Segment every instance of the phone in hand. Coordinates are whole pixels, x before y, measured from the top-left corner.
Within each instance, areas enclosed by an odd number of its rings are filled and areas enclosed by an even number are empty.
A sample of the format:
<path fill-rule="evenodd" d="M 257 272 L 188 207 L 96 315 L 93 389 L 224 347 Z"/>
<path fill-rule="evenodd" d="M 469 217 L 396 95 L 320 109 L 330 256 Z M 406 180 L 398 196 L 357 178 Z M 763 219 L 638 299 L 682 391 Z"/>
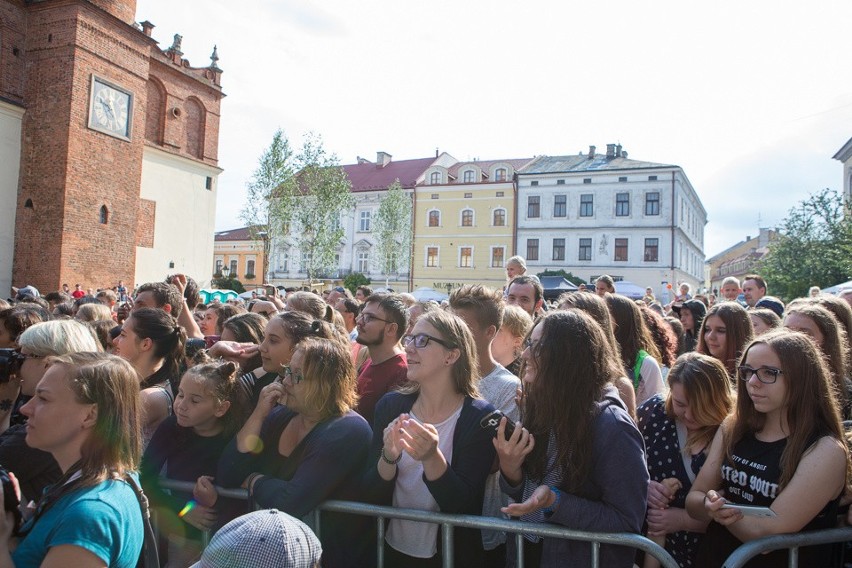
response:
<path fill-rule="evenodd" d="M 752 516 L 768 518 L 774 518 L 778 515 L 770 508 L 757 506 L 728 503 L 724 503 L 722 506 L 723 509 L 734 509 L 740 511 L 745 516 Z"/>
<path fill-rule="evenodd" d="M 499 410 L 495 410 L 483 418 L 480 423 L 481 428 L 493 430 L 493 435 L 496 437 L 501 419 L 506 415 Z M 515 425 L 513 421 L 507 417 L 505 429 L 505 439 L 508 440 L 513 435 L 515 429 Z"/>

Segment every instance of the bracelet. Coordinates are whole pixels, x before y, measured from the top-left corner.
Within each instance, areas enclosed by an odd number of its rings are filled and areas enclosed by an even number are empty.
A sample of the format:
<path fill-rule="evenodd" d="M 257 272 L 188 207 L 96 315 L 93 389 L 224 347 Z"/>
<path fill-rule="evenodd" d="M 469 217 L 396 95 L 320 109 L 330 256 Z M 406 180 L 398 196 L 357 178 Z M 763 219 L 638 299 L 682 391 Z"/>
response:
<path fill-rule="evenodd" d="M 380 455 L 382 460 L 386 463 L 390 465 L 397 465 L 401 461 L 402 457 L 402 451 L 399 455 L 395 460 L 390 460 L 385 453 L 384 447 L 382 447 Z"/>
<path fill-rule="evenodd" d="M 552 514 L 559 504 L 560 500 L 560 490 L 555 486 L 550 486 L 551 491 L 553 491 L 555 495 L 555 499 L 553 503 L 550 507 L 543 509 L 544 514 L 548 515 Z"/>

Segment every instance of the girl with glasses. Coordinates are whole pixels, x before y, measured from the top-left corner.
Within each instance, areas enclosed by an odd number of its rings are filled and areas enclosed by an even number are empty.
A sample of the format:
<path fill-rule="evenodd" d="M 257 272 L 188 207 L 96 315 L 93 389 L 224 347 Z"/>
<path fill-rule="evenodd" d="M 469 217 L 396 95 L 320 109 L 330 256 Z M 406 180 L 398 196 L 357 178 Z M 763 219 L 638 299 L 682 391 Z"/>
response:
<path fill-rule="evenodd" d="M 718 429 L 705 462 L 687 498 L 687 511 L 696 520 L 711 521 L 699 549 L 697 566 L 718 567 L 741 543 L 764 536 L 835 527 L 839 499 L 849 478 L 850 464 L 841 426 L 838 403 L 829 372 L 817 347 L 805 334 L 779 330 L 763 334 L 746 348 L 738 371 L 736 412 Z M 825 566 L 830 564 L 830 545 L 801 548 L 799 561 L 801 566 Z M 781 550 L 757 557 L 749 563 L 750 567 L 773 567 L 787 565 L 787 550 Z M 758 506 L 770 508 L 769 517 L 744 515 L 742 511 L 725 504 Z"/>
<path fill-rule="evenodd" d="M 494 461 L 493 430 L 480 427 L 480 421 L 495 408 L 480 398 L 475 384 L 479 378 L 476 346 L 472 334 L 462 319 L 446 312 L 435 310 L 420 317 L 409 335 L 403 337 L 408 363 L 407 382 L 399 391 L 386 394 L 376 406 L 372 450 L 373 466 L 369 468 L 365 488 L 375 502 L 396 507 L 479 515 L 482 511 L 485 484 Z M 385 567 L 425 567 L 442 566 L 438 543 L 438 524 L 392 519 L 388 524 L 385 541 Z M 480 530 L 456 529 L 455 534 L 455 566 L 482 566 L 484 552 Z"/>
<path fill-rule="evenodd" d="M 499 426 L 495 444 L 498 453 L 502 489 L 516 502 L 503 509 L 505 513 L 529 522 L 551 522 L 573 529 L 597 532 L 640 532 L 645 515 L 648 478 L 642 438 L 613 384 L 623 373 L 602 328 L 586 313 L 574 309 L 549 313 L 533 328 L 528 345 L 523 354 L 525 372 L 523 378 L 527 392 L 523 410 L 524 427 L 518 424 L 509 439 L 505 438 L 505 420 Z M 591 551 L 587 542 L 531 537 L 524 539 L 524 551 L 527 565 L 544 567 L 591 565 Z M 607 567 L 628 568 L 633 567 L 634 551 L 624 547 L 600 545 L 600 564 Z M 507 539 L 509 551 L 507 560 L 514 566 L 513 539 Z"/>
<path fill-rule="evenodd" d="M 219 462 L 217 482 L 226 487 L 244 487 L 248 489 L 251 503 L 257 508 L 276 508 L 298 518 L 304 517 L 324 501 L 330 499 L 354 500 L 359 497 L 358 484 L 352 481 L 359 478 L 365 468 L 372 432 L 366 421 L 353 410 L 357 399 L 355 391 L 355 369 L 345 340 L 308 338 L 297 344 L 286 366 L 279 366 L 280 379 L 264 387 L 253 412 L 236 437 L 226 448 Z M 322 521 L 323 567 L 370 566 L 367 555 L 373 543 L 363 534 L 364 522 L 368 528 L 374 521 L 328 514 Z M 330 325 L 317 321 L 317 327 Z"/>

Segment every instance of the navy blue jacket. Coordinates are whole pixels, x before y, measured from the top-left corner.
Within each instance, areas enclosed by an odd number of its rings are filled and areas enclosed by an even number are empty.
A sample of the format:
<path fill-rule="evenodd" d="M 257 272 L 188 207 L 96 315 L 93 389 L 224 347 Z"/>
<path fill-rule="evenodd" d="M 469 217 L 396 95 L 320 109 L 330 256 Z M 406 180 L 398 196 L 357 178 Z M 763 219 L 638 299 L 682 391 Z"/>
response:
<path fill-rule="evenodd" d="M 494 410 L 494 406 L 483 400 L 466 397 L 457 422 L 453 438 L 453 459 L 443 476 L 433 481 L 428 480 L 423 475 L 423 481 L 437 503 L 441 512 L 448 513 L 481 515 L 485 484 L 495 459 L 495 451 L 492 440 L 493 430 L 481 428 L 480 423 L 483 417 Z M 391 505 L 396 480 L 384 481 L 378 473 L 377 464 L 383 444 L 384 428 L 402 413 L 409 413 L 418 395 L 391 392 L 382 397 L 376 407 L 370 460 L 365 478 L 365 497 L 376 504 Z M 482 566 L 483 554 L 481 531 L 473 529 L 454 529 L 455 566 Z"/>

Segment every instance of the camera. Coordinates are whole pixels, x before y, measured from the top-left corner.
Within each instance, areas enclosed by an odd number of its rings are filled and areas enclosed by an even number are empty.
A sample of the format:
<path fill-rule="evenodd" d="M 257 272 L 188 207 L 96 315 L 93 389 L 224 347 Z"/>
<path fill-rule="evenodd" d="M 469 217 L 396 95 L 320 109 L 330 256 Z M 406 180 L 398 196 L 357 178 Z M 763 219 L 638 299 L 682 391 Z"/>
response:
<path fill-rule="evenodd" d="M 22 525 L 22 515 L 20 509 L 20 502 L 14 485 L 8 471 L 4 468 L 0 466 L 0 483 L 2 484 L 3 498 L 3 504 L 6 512 L 11 512 L 14 518 L 13 535 L 17 536 Z"/>
<path fill-rule="evenodd" d="M 9 348 L 2 348 L 0 351 L 0 384 L 8 383 L 12 378 L 18 374 L 21 364 L 25 358 L 17 350 Z"/>

